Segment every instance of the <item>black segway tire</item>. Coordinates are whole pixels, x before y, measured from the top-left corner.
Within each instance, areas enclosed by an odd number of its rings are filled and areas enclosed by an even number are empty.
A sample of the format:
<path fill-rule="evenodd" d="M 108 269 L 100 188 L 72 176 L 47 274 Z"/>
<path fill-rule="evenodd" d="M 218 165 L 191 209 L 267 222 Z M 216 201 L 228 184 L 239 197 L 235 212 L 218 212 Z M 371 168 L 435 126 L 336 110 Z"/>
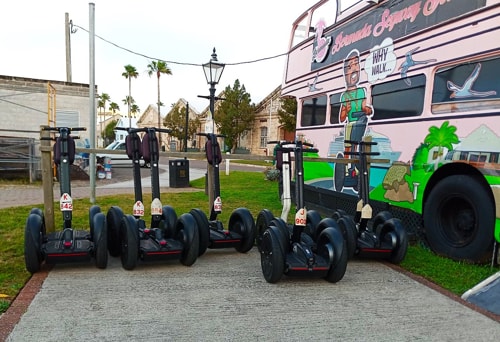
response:
<path fill-rule="evenodd" d="M 107 233 L 106 218 L 104 214 L 99 212 L 93 216 L 92 219 L 94 229 L 94 233 L 92 238 L 94 246 L 94 253 L 96 266 L 101 269 L 106 269 L 108 260 Z"/>
<path fill-rule="evenodd" d="M 178 219 L 176 225 L 176 236 L 178 240 L 182 241 L 184 246 L 181 258 L 180 260 L 182 264 L 186 266 L 190 266 L 194 264 L 198 256 L 199 250 L 199 231 L 198 226 L 195 219 L 192 214 L 187 213 L 183 213 Z"/>
<path fill-rule="evenodd" d="M 392 242 L 394 247 L 389 258 L 389 261 L 394 264 L 399 264 L 405 257 L 407 252 L 408 246 L 408 238 L 407 233 L 400 219 L 395 218 L 391 218 L 384 223 L 381 229 L 380 234 L 380 240 L 387 243 Z"/>
<path fill-rule="evenodd" d="M 356 225 L 353 219 L 349 216 L 345 215 L 337 219 L 337 223 L 344 237 L 346 244 L 347 249 L 348 259 L 352 259 L 356 252 L 357 246 L 357 230 Z"/>
<path fill-rule="evenodd" d="M 173 238 L 175 235 L 176 229 L 177 215 L 175 210 L 172 206 L 166 205 L 162 207 L 162 219 L 164 223 L 164 228 L 163 232 L 166 239 Z"/>
<path fill-rule="evenodd" d="M 372 231 L 378 235 L 379 235 L 382 227 L 385 223 L 387 221 L 391 219 L 392 218 L 392 214 L 388 211 L 379 211 L 375 216 L 372 221 Z"/>
<path fill-rule="evenodd" d="M 91 239 L 93 240 L 94 238 L 94 216 L 101 212 L 101 210 L 99 206 L 97 205 L 92 205 L 89 209 L 89 223 Z"/>
<path fill-rule="evenodd" d="M 199 249 L 198 256 L 203 255 L 206 251 L 208 247 L 209 243 L 210 228 L 208 219 L 205 213 L 200 209 L 191 209 L 190 213 L 195 220 L 198 227 L 199 241 Z"/>
<path fill-rule="evenodd" d="M 42 227 L 41 231 L 43 236 L 47 235 L 46 234 L 46 228 L 45 224 L 44 213 L 42 209 L 38 208 L 32 208 L 30 212 L 30 214 L 35 214 L 39 215 L 42 219 Z"/>
<path fill-rule="evenodd" d="M 116 206 L 112 206 L 108 211 L 106 216 L 107 232 L 107 246 L 109 253 L 112 257 L 116 257 L 120 256 L 121 250 L 120 232 L 120 228 L 124 214 L 120 207 Z"/>
<path fill-rule="evenodd" d="M 281 279 L 284 272 L 286 252 L 282 250 L 283 241 L 279 241 L 284 238 L 278 228 L 274 226 L 270 226 L 263 234 L 261 248 L 261 266 L 264 278 L 269 283 L 276 283 Z"/>
<path fill-rule="evenodd" d="M 122 267 L 127 270 L 132 270 L 136 267 L 138 258 L 139 242 L 138 229 L 137 225 L 137 221 L 133 215 L 127 215 L 122 218 L 122 221 L 120 227 L 120 238 L 121 254 L 120 252 Z"/>
<path fill-rule="evenodd" d="M 319 221 L 316 227 L 315 233 L 317 233 L 312 237 L 317 241 L 319 237 L 323 230 L 329 227 L 333 227 L 339 229 L 340 229 L 338 224 L 336 220 L 332 218 L 328 217 Z"/>
<path fill-rule="evenodd" d="M 238 208 L 233 211 L 230 217 L 228 224 L 228 231 L 236 233 L 241 236 L 241 243 L 235 248 L 238 252 L 243 253 L 247 253 L 253 246 L 256 236 L 256 230 L 255 223 L 253 217 L 251 213 L 248 209 L 244 208 Z"/>
<path fill-rule="evenodd" d="M 322 219 L 320 213 L 315 210 L 307 210 L 306 217 L 306 225 L 304 231 L 304 232 L 308 234 L 315 240 L 317 235 L 316 230 L 319 223 Z"/>
<path fill-rule="evenodd" d="M 275 226 L 278 230 L 281 235 L 280 241 L 281 245 L 281 249 L 283 250 L 285 254 L 288 253 L 289 248 L 290 244 L 292 229 L 284 220 L 279 217 L 276 217 L 271 221 L 270 226 Z"/>
<path fill-rule="evenodd" d="M 341 280 L 344 276 L 346 271 L 348 258 L 347 255 L 347 249 L 340 229 L 331 227 L 326 227 L 320 234 L 317 243 L 317 253 L 324 258 L 330 261 L 330 268 L 325 278 L 328 282 L 335 283 Z"/>
<path fill-rule="evenodd" d="M 332 213 L 331 217 L 336 220 L 340 219 L 342 217 L 347 215 L 346 211 L 345 211 L 341 209 L 337 209 Z"/>
<path fill-rule="evenodd" d="M 255 241 L 259 252 L 261 251 L 260 244 L 261 246 L 262 237 L 264 232 L 269 226 L 274 217 L 271 211 L 267 209 L 262 209 L 259 213 L 256 220 L 256 227 L 257 235 Z"/>
<path fill-rule="evenodd" d="M 43 222 L 41 216 L 35 213 L 33 213 L 28 216 L 25 227 L 24 244 L 24 252 L 25 264 L 27 271 L 33 274 L 40 271 L 42 258 L 41 252 L 42 234 L 42 228 Z"/>

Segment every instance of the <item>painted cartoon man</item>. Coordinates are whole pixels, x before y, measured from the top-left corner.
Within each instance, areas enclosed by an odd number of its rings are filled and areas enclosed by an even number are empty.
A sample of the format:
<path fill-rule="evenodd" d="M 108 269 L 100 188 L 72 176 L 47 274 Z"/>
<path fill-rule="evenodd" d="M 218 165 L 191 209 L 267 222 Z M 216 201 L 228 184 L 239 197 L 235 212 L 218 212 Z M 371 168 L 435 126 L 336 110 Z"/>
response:
<path fill-rule="evenodd" d="M 366 101 L 365 88 L 358 87 L 360 80 L 360 71 L 359 52 L 356 50 L 352 50 L 344 61 L 344 75 L 346 86 L 345 92 L 341 95 L 341 104 L 339 116 L 339 121 L 346 124 L 345 129 L 345 140 L 361 141 L 365 133 L 369 117 L 373 115 L 373 106 L 367 105 Z M 345 147 L 345 151 L 351 151 L 352 145 L 346 142 Z"/>

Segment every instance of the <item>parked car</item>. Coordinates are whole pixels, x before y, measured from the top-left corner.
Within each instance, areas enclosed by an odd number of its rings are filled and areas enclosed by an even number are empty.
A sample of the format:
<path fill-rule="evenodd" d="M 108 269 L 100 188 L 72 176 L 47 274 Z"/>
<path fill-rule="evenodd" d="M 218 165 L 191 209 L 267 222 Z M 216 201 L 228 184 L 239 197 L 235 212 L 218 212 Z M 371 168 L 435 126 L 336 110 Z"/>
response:
<path fill-rule="evenodd" d="M 97 154 L 97 163 L 103 164 L 106 157 L 109 157 L 111 160 L 111 167 L 118 165 L 123 166 L 132 166 L 132 161 L 128 157 L 126 153 L 126 146 L 125 142 L 121 141 L 114 141 L 104 148 L 107 150 L 122 151 L 122 153 L 118 154 Z M 141 159 L 140 164 L 142 167 L 146 166 L 143 159 L 142 161 Z"/>

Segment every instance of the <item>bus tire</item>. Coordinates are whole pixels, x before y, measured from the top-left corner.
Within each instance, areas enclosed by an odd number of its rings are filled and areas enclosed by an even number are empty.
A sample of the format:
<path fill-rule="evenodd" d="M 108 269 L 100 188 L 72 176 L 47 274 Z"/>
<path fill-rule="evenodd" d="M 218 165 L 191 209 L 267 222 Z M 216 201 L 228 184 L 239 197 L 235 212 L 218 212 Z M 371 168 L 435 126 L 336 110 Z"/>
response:
<path fill-rule="evenodd" d="M 426 239 L 431 249 L 437 254 L 445 256 L 455 260 L 479 263 L 487 260 L 494 241 L 494 231 L 495 209 L 492 201 L 485 188 L 478 179 L 465 175 L 454 175 L 443 179 L 434 187 L 424 205 L 423 217 L 424 221 L 424 231 Z"/>

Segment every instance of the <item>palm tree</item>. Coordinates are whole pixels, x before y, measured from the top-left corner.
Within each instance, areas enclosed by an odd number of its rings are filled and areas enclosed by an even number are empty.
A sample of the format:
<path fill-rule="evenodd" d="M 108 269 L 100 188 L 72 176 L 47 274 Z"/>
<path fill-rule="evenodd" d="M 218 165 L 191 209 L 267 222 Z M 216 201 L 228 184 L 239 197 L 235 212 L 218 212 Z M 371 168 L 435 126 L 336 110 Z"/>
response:
<path fill-rule="evenodd" d="M 109 94 L 105 93 L 100 94 L 102 95 L 98 95 L 99 99 L 98 104 L 98 106 L 101 110 L 100 116 L 101 116 L 100 120 L 101 133 L 101 137 L 103 137 L 103 128 L 102 126 L 103 120 L 106 121 L 106 110 L 105 112 L 107 102 L 110 101 L 110 97 Z M 103 148 L 104 146 L 104 138 L 103 140 Z M 104 118 L 102 117 L 104 114 Z"/>
<path fill-rule="evenodd" d="M 120 109 L 117 103 L 113 102 L 111 102 L 109 108 L 109 109 L 113 114 L 113 116 L 116 112 L 116 111 Z"/>
<path fill-rule="evenodd" d="M 151 78 L 152 73 L 156 73 L 157 79 L 157 95 L 158 117 L 158 128 L 161 128 L 161 119 L 160 108 L 161 104 L 160 97 L 160 78 L 161 74 L 172 75 L 171 69 L 168 67 L 166 62 L 160 60 L 156 61 L 152 61 L 148 66 L 148 74 Z M 159 132 L 159 145 L 162 146 L 161 136 L 163 136 Z"/>
<path fill-rule="evenodd" d="M 129 80 L 129 94 L 128 99 L 130 100 L 132 99 L 131 94 L 131 80 L 132 78 L 136 78 L 140 75 L 139 74 L 136 69 L 136 68 L 129 64 L 124 66 L 125 70 L 122 74 L 125 78 Z M 132 102 L 128 101 L 128 109 L 129 125 L 129 129 L 131 126 L 131 106 Z"/>
<path fill-rule="evenodd" d="M 136 117 L 136 114 L 140 112 L 140 109 L 138 105 L 134 103 L 133 105 L 132 103 L 131 109 L 131 113 L 135 115 L 133 116 Z"/>

